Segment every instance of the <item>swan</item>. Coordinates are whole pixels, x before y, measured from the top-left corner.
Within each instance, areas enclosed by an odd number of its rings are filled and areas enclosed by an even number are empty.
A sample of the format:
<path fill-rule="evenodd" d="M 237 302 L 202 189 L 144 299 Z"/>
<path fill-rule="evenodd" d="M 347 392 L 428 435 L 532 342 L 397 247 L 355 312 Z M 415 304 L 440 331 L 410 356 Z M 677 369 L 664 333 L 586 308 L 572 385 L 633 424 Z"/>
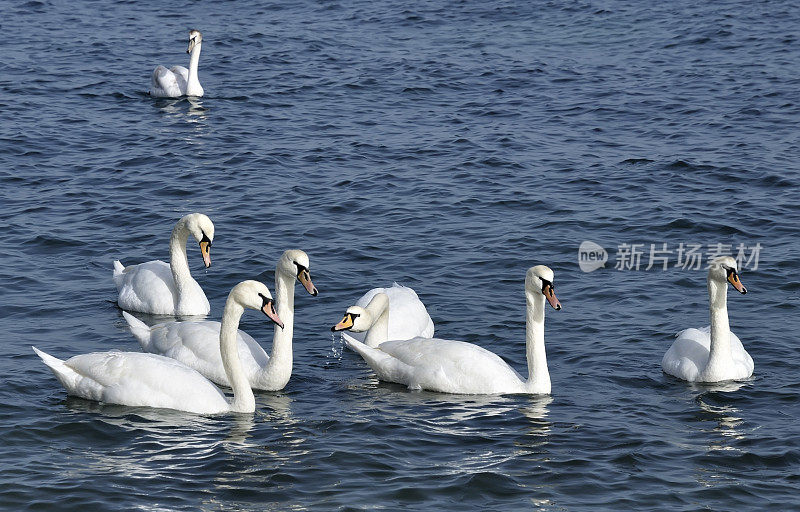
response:
<path fill-rule="evenodd" d="M 356 306 L 366 307 L 377 294 L 382 293 L 388 297 L 389 303 L 388 332 L 387 339 L 394 340 L 403 340 L 416 337 L 427 338 L 432 338 L 434 333 L 434 324 L 424 304 L 412 288 L 403 286 L 395 282 L 390 288 L 373 288 L 367 292 L 356 302 Z M 365 333 L 343 332 L 343 337 L 353 339 L 374 348 L 379 345 L 377 331 L 370 330 Z"/>
<path fill-rule="evenodd" d="M 283 389 L 288 382 L 292 371 L 292 347 L 294 304 L 294 285 L 295 279 L 301 282 L 309 294 L 316 296 L 318 292 L 311 280 L 309 269 L 309 258 L 305 252 L 298 250 L 289 250 L 283 253 L 276 266 L 275 285 L 278 313 L 284 324 L 275 327 L 271 355 L 267 354 L 254 338 L 239 329 L 237 336 L 238 354 L 250 385 L 254 389 L 273 391 Z M 122 313 L 144 351 L 172 358 L 200 372 L 203 376 L 220 385 L 230 385 L 218 347 L 220 323 L 213 321 L 187 321 L 162 323 L 149 327 L 132 315 Z"/>
<path fill-rule="evenodd" d="M 245 307 L 260 310 L 280 327 L 281 321 L 275 309 L 270 291 L 264 284 L 256 281 L 243 281 L 234 287 L 227 298 L 217 344 L 228 378 L 233 384 L 233 400 L 229 402 L 221 391 L 197 371 L 173 359 L 153 354 L 117 351 L 82 354 L 63 361 L 32 347 L 35 352 L 53 372 L 70 395 L 112 404 L 165 408 L 200 414 L 215 414 L 225 412 L 253 413 L 255 409 L 255 400 L 236 350 L 236 331 Z"/>
<path fill-rule="evenodd" d="M 741 294 L 748 293 L 738 276 L 736 260 L 728 255 L 712 260 L 708 273 L 707 284 L 710 302 L 710 326 L 700 329 L 690 328 L 677 333 L 675 340 L 662 359 L 662 368 L 665 373 L 690 382 L 715 382 L 746 379 L 752 375 L 754 367 L 753 361 L 736 335 L 730 331 L 727 307 L 727 281 Z"/>
<path fill-rule="evenodd" d="M 163 315 L 207 315 L 210 311 L 210 305 L 200 285 L 191 277 L 185 247 L 190 233 L 198 241 L 206 268 L 211 266 L 210 251 L 214 235 L 214 225 L 208 217 L 198 212 L 182 217 L 174 227 L 170 240 L 170 264 L 157 260 L 125 267 L 120 261 L 114 261 L 113 279 L 119 292 L 118 305 L 124 310 Z"/>
<path fill-rule="evenodd" d="M 551 384 L 546 359 L 544 340 L 544 317 L 545 299 L 557 311 L 561 306 L 554 292 L 552 270 L 540 264 L 527 270 L 525 285 L 527 304 L 526 344 L 529 379 L 525 379 L 496 354 L 476 345 L 461 341 L 419 338 L 384 341 L 375 349 L 355 340 L 346 340 L 349 346 L 361 355 L 381 380 L 405 384 L 411 389 L 423 389 L 441 392 L 467 394 L 550 394 Z M 388 296 L 378 293 L 367 308 L 352 305 L 332 331 L 378 329 L 382 340 L 386 339 L 388 320 Z"/>
<path fill-rule="evenodd" d="M 184 66 L 173 66 L 170 70 L 161 65 L 157 66 L 152 74 L 150 96 L 157 97 L 172 97 L 189 96 L 202 97 L 204 92 L 198 78 L 198 66 L 202 40 L 202 32 L 192 29 L 189 34 L 189 43 L 187 51 L 190 55 L 190 63 L 188 71 Z"/>

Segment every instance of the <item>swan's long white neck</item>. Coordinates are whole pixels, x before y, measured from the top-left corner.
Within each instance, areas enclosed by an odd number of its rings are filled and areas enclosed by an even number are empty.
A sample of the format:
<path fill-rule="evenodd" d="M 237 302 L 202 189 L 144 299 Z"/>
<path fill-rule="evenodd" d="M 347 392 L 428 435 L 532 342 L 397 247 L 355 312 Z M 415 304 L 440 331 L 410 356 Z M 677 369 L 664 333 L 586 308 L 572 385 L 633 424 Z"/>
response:
<path fill-rule="evenodd" d="M 290 380 L 293 364 L 293 353 L 292 349 L 294 304 L 294 291 L 295 277 L 282 271 L 279 263 L 275 272 L 275 302 L 278 315 L 284 324 L 283 328 L 275 324 L 271 354 L 267 363 L 258 373 L 256 377 L 260 388 L 273 389 L 281 389 Z"/>
<path fill-rule="evenodd" d="M 186 244 L 190 233 L 186 225 L 185 221 L 182 220 L 177 223 L 172 232 L 170 240 L 170 267 L 176 287 L 177 296 L 175 297 L 176 311 L 179 315 L 182 308 L 182 302 L 187 296 L 185 292 L 194 281 L 190 273 L 186 250 Z"/>
<path fill-rule="evenodd" d="M 191 96 L 202 96 L 203 90 L 199 82 L 198 73 L 199 60 L 202 43 L 198 43 L 193 48 L 190 55 L 190 61 L 186 95 Z"/>
<path fill-rule="evenodd" d="M 701 373 L 703 380 L 714 375 L 718 371 L 730 364 L 732 358 L 730 338 L 731 337 L 727 307 L 727 282 L 720 283 L 709 274 L 707 284 L 710 302 L 710 321 L 711 325 L 709 358 L 706 366 Z"/>
<path fill-rule="evenodd" d="M 378 294 L 373 298 L 365 309 L 375 318 L 365 337 L 364 343 L 369 346 L 375 348 L 388 339 L 389 309 L 389 302 L 388 297 L 382 294 Z"/>
<path fill-rule="evenodd" d="M 233 399 L 230 405 L 232 412 L 255 412 L 255 399 L 248 379 L 242 367 L 238 352 L 238 345 L 237 338 L 239 322 L 245 309 L 230 295 L 225 306 L 222 318 L 220 332 L 220 348 L 223 365 L 226 375 L 233 391 Z"/>
<path fill-rule="evenodd" d="M 540 394 L 549 394 L 551 390 L 551 383 L 547 363 L 544 339 L 545 295 L 530 292 L 526 290 L 526 300 L 527 304 L 526 317 L 526 348 L 528 367 L 528 379 L 526 386 L 530 392 Z"/>

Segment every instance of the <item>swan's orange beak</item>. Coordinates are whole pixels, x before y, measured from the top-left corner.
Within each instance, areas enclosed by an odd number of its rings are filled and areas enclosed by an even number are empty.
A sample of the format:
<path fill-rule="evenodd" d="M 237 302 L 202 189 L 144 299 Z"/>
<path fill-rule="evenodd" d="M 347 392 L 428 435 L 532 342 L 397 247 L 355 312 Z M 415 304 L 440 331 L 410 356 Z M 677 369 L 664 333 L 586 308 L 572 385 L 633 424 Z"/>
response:
<path fill-rule="evenodd" d="M 211 264 L 210 249 L 211 243 L 205 240 L 200 242 L 201 253 L 203 258 L 204 263 L 206 268 L 210 268 Z"/>
<path fill-rule="evenodd" d="M 268 299 L 264 305 L 261 310 L 271 321 L 277 325 L 282 329 L 284 328 L 284 324 L 280 319 L 275 309 L 273 301 Z"/>
<path fill-rule="evenodd" d="M 728 275 L 727 279 L 730 284 L 738 291 L 743 294 L 747 294 L 747 290 L 742 283 L 736 271 L 732 269 L 728 271 Z"/>
<path fill-rule="evenodd" d="M 302 283 L 307 292 L 311 295 L 316 297 L 318 295 L 318 291 L 311 281 L 310 274 L 308 270 L 301 267 L 297 275 L 297 279 Z"/>
<path fill-rule="evenodd" d="M 349 329 L 354 325 L 354 321 L 352 316 L 350 313 L 346 313 L 341 321 L 333 327 L 331 329 L 332 333 L 333 332 L 341 331 Z"/>
<path fill-rule="evenodd" d="M 561 310 L 562 307 L 554 292 L 554 288 L 551 284 L 547 284 L 543 289 L 543 293 L 551 306 L 556 310 Z"/>

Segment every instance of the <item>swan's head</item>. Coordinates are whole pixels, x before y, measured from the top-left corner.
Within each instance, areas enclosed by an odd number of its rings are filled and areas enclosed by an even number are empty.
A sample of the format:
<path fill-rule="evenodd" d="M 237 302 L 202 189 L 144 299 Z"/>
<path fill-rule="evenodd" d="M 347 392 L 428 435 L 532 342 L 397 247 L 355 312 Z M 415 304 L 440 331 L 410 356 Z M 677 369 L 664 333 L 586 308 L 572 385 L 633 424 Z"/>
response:
<path fill-rule="evenodd" d="M 303 250 L 286 250 L 283 254 L 278 264 L 278 270 L 297 279 L 304 287 L 308 293 L 314 296 L 318 296 L 318 291 L 312 282 L 309 269 L 309 257 Z"/>
<path fill-rule="evenodd" d="M 738 266 L 736 260 L 729 256 L 721 256 L 713 260 L 710 264 L 708 276 L 709 280 L 714 280 L 724 286 L 725 281 L 729 282 L 736 290 L 743 294 L 747 294 L 747 290 L 742 283 L 738 274 Z"/>
<path fill-rule="evenodd" d="M 347 309 L 343 318 L 338 324 L 331 328 L 333 332 L 345 330 L 349 330 L 353 332 L 364 332 L 368 330 L 372 327 L 376 320 L 389 306 L 389 299 L 387 294 L 380 292 L 373 296 L 366 308 L 358 306 L 352 306 Z"/>
<path fill-rule="evenodd" d="M 191 29 L 189 35 L 189 42 L 188 46 L 187 53 L 191 53 L 195 46 L 199 46 L 202 41 L 202 34 L 199 30 Z"/>
<path fill-rule="evenodd" d="M 211 265 L 210 250 L 214 236 L 214 226 L 212 222 L 206 215 L 198 213 L 194 213 L 183 217 L 184 224 L 189 231 L 199 243 L 204 263 L 207 269 Z"/>
<path fill-rule="evenodd" d="M 337 324 L 331 328 L 332 332 L 347 330 L 354 332 L 365 332 L 371 328 L 373 321 L 371 314 L 364 308 L 359 306 L 351 306 L 346 311 L 342 320 Z"/>
<path fill-rule="evenodd" d="M 526 275 L 526 291 L 533 293 L 538 293 L 544 296 L 548 302 L 556 311 L 562 308 L 560 303 L 555 294 L 553 281 L 554 277 L 554 273 L 549 267 L 542 265 L 537 265 L 529 269 Z"/>
<path fill-rule="evenodd" d="M 236 285 L 231 291 L 228 299 L 232 299 L 243 307 L 262 311 L 271 321 L 282 328 L 284 325 L 278 316 L 270 290 L 262 282 L 251 280 L 246 280 Z"/>

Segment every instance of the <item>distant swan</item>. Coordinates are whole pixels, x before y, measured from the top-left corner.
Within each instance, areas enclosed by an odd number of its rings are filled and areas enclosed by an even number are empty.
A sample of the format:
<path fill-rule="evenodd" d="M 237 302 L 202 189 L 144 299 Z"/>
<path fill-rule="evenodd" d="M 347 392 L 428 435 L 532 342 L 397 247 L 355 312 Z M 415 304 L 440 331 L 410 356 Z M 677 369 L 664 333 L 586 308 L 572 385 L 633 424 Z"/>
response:
<path fill-rule="evenodd" d="M 189 96 L 202 97 L 204 92 L 198 78 L 198 66 L 202 40 L 202 33 L 197 30 L 191 30 L 189 34 L 189 43 L 187 51 L 190 55 L 190 65 L 188 70 L 182 66 L 173 66 L 170 70 L 161 65 L 156 67 L 152 75 L 150 95 L 154 97 L 172 97 Z"/>
<path fill-rule="evenodd" d="M 79 355 L 63 361 L 32 347 L 71 395 L 111 404 L 165 408 L 200 414 L 215 414 L 225 412 L 253 413 L 255 409 L 255 399 L 237 353 L 236 331 L 245 307 L 260 310 L 278 325 L 282 323 L 275 310 L 270 292 L 264 284 L 256 281 L 245 281 L 233 287 L 226 302 L 217 347 L 233 390 L 233 400 L 229 402 L 221 391 L 198 372 L 175 360 L 154 354 L 112 351 Z"/>
<path fill-rule="evenodd" d="M 714 382 L 745 379 L 752 375 L 754 368 L 754 362 L 736 335 L 730 331 L 727 307 L 727 286 L 726 281 L 742 294 L 748 293 L 738 277 L 736 260 L 728 256 L 715 259 L 712 263 L 708 273 L 707 281 L 710 303 L 710 326 L 702 329 L 689 328 L 678 333 L 675 340 L 662 359 L 663 372 L 687 381 L 700 382 Z"/>
<path fill-rule="evenodd" d="M 172 232 L 170 240 L 170 264 L 157 260 L 135 265 L 123 266 L 120 261 L 114 261 L 113 279 L 119 292 L 118 303 L 123 310 L 165 315 L 205 315 L 209 313 L 210 306 L 205 294 L 199 284 L 191 277 L 185 247 L 190 234 L 198 241 L 206 268 L 211 265 L 210 250 L 214 235 L 214 225 L 208 217 L 199 213 L 193 213 L 185 216 L 178 221 Z"/>
<path fill-rule="evenodd" d="M 308 293 L 316 297 L 318 293 L 310 278 L 308 257 L 304 251 L 290 250 L 284 253 L 277 263 L 275 274 L 275 285 L 278 313 L 285 323 L 274 330 L 271 356 L 267 354 L 254 338 L 239 329 L 237 336 L 238 353 L 251 388 L 263 390 L 279 390 L 284 388 L 291 376 L 293 363 L 292 348 L 295 280 L 300 281 Z M 200 372 L 205 377 L 220 385 L 230 385 L 220 354 L 218 341 L 221 323 L 213 321 L 188 321 L 163 323 L 150 327 L 131 315 L 123 313 L 133 333 L 145 351 L 173 358 Z"/>
<path fill-rule="evenodd" d="M 333 331 L 349 329 L 358 332 L 372 328 L 381 333 L 380 344 L 376 349 L 355 340 L 346 340 L 347 344 L 362 356 L 380 380 L 405 384 L 411 389 L 421 389 L 450 393 L 473 394 L 550 394 L 551 384 L 546 359 L 544 339 L 544 317 L 545 299 L 556 311 L 562 308 L 554 293 L 552 269 L 539 265 L 529 269 L 526 276 L 525 289 L 527 304 L 526 346 L 529 378 L 525 379 L 496 354 L 476 345 L 461 341 L 419 338 L 385 341 L 388 324 L 388 296 L 378 293 L 367 308 L 351 306 L 340 323 L 333 327 Z"/>
<path fill-rule="evenodd" d="M 389 302 L 388 332 L 387 339 L 392 340 L 403 340 L 416 337 L 427 338 L 432 338 L 434 334 L 434 324 L 424 304 L 412 288 L 399 285 L 395 282 L 390 288 L 373 288 L 367 292 L 356 302 L 356 306 L 366 307 L 376 294 L 383 293 L 387 295 Z M 344 338 L 354 339 L 371 347 L 376 347 L 378 343 L 377 338 L 377 330 L 370 330 L 365 333 L 342 332 Z"/>

